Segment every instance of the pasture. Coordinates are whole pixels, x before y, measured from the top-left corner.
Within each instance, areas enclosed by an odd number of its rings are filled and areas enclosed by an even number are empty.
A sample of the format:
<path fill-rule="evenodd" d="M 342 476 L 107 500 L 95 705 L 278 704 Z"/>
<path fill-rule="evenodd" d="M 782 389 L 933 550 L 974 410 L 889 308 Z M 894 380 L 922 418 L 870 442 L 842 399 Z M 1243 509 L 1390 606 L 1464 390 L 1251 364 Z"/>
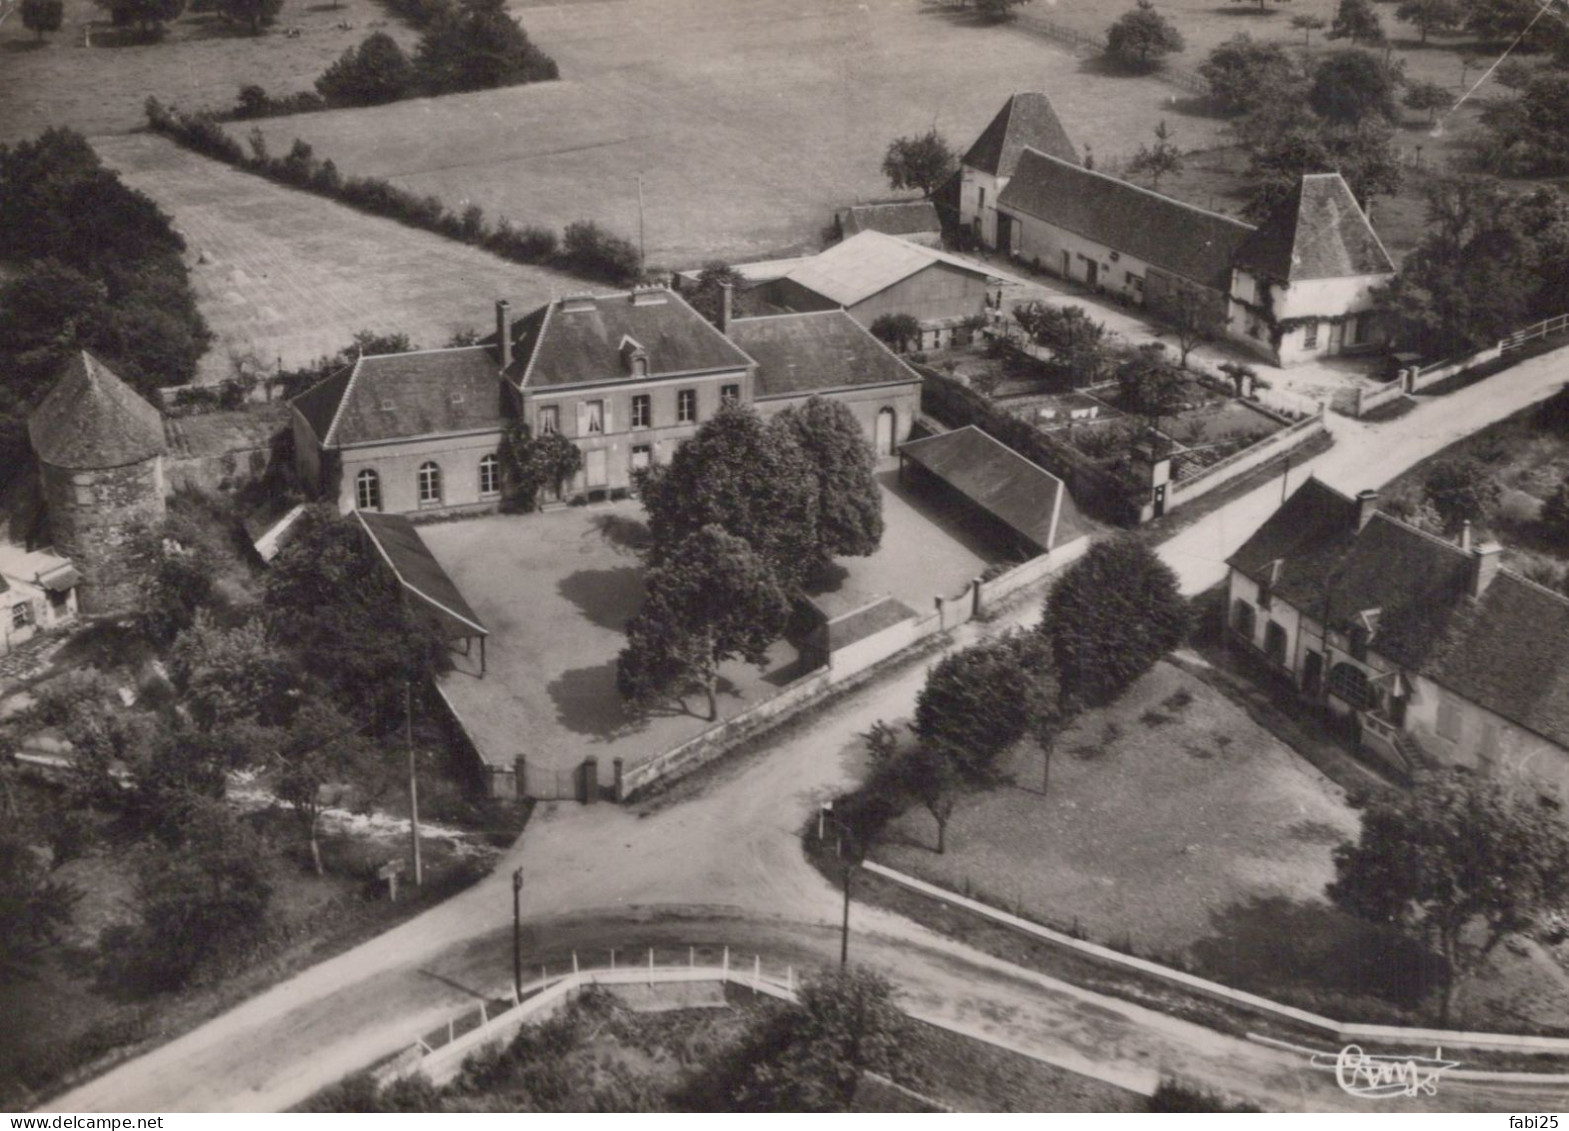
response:
<path fill-rule="evenodd" d="M 564 78 L 558 82 L 261 122 L 273 150 L 284 151 L 298 135 L 347 173 L 381 175 L 413 191 L 479 204 L 516 222 L 557 225 L 592 218 L 636 240 L 638 233 L 638 178 L 642 177 L 647 255 L 651 266 L 684 267 L 716 255 L 739 261 L 811 249 L 837 205 L 889 195 L 879 164 L 890 139 L 936 126 L 956 147 L 965 148 L 1014 90 L 1045 89 L 1072 135 L 1100 155 L 1129 151 L 1153 126 L 1177 91 L 1158 80 L 1108 75 L 1052 40 L 1022 28 L 962 26 L 909 0 L 747 0 L 601 0 L 518 12 L 533 38 L 558 59 Z M 1216 145 L 1222 122 L 1196 117 L 1182 121 L 1181 142 L 1188 147 Z"/>
<path fill-rule="evenodd" d="M 266 369 L 297 366 L 346 347 L 357 330 L 407 333 L 417 347 L 438 348 L 459 328 L 491 329 L 496 298 L 508 297 L 515 311 L 525 311 L 559 294 L 582 288 L 577 280 L 545 269 L 509 263 L 477 249 L 358 212 L 317 196 L 292 190 L 181 149 L 166 138 L 145 134 L 94 140 L 95 149 L 130 185 L 155 197 L 187 241 L 193 283 L 201 309 L 218 339 L 203 360 L 198 380 L 209 383 L 232 375 L 231 354 L 251 355 Z"/>

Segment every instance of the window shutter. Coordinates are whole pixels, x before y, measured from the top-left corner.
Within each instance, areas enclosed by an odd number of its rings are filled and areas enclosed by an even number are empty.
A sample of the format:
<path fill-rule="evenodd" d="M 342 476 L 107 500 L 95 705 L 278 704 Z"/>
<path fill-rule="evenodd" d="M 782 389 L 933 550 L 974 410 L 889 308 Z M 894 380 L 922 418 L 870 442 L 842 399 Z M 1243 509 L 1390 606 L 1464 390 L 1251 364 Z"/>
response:
<path fill-rule="evenodd" d="M 576 436 L 585 436 L 588 434 L 587 415 L 587 406 L 586 402 L 579 400 L 576 404 L 576 413 L 577 419 Z"/>
<path fill-rule="evenodd" d="M 608 398 L 603 401 L 603 433 L 608 434 L 614 431 L 612 421 L 612 400 Z"/>

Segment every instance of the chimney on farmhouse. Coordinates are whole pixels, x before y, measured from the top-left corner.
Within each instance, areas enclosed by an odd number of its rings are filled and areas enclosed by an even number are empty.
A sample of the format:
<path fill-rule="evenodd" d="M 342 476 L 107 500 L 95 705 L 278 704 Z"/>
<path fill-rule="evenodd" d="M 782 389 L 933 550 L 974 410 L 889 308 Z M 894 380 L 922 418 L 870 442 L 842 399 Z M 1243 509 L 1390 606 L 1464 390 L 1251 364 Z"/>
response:
<path fill-rule="evenodd" d="M 507 299 L 499 299 L 496 303 L 496 323 L 500 364 L 502 371 L 510 368 L 512 361 L 512 347 L 510 305 Z"/>
<path fill-rule="evenodd" d="M 1367 489 L 1357 493 L 1355 500 L 1357 509 L 1356 516 L 1357 530 L 1359 531 L 1365 528 L 1376 511 L 1376 505 L 1378 497 L 1377 490 Z"/>
<path fill-rule="evenodd" d="M 721 299 L 718 329 L 724 334 L 728 335 L 733 313 L 733 284 L 724 281 L 721 285 Z"/>
<path fill-rule="evenodd" d="M 1472 548 L 1472 523 L 1467 519 L 1463 524 L 1459 542 L 1459 546 L 1463 551 L 1470 552 Z"/>
<path fill-rule="evenodd" d="M 1503 548 L 1497 541 L 1488 541 L 1476 546 L 1471 552 L 1471 580 L 1470 595 L 1475 598 L 1482 596 L 1495 578 L 1502 565 Z"/>

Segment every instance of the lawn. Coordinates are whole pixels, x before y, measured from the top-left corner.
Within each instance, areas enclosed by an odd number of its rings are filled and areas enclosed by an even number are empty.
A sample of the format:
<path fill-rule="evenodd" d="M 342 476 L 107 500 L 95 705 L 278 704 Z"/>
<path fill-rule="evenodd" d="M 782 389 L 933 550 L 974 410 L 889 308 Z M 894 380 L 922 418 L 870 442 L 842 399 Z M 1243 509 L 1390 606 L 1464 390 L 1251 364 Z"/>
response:
<path fill-rule="evenodd" d="M 459 328 L 489 329 L 493 324 L 495 299 L 506 296 L 519 313 L 582 286 L 574 279 L 548 270 L 509 263 L 477 249 L 354 211 L 322 198 L 288 189 L 186 151 L 164 138 L 147 134 L 94 140 L 95 149 L 130 185 L 154 195 L 186 239 L 197 302 L 218 339 L 201 362 L 199 379 L 209 383 L 232 375 L 231 354 L 252 355 L 267 369 L 299 366 L 348 346 L 357 330 L 407 333 L 417 347 L 438 348 Z"/>
<path fill-rule="evenodd" d="M 1322 895 L 1333 874 L 1330 850 L 1359 829 L 1341 789 L 1206 683 L 1163 662 L 1110 708 L 1089 712 L 1057 741 L 1048 794 L 1040 794 L 1042 763 L 1038 749 L 1024 743 L 1006 767 L 1014 782 L 964 797 L 950 822 L 946 855 L 935 855 L 933 820 L 917 807 L 891 825 L 875 855 L 883 863 L 1096 942 L 1188 968 L 1219 981 L 1336 1015 L 1362 1011 L 1380 1019 L 1408 1019 L 1424 988 L 1421 952 L 1332 909 Z M 1500 947 L 1487 971 L 1462 996 L 1461 1013 L 1493 1025 L 1558 1025 L 1569 1002 L 1564 976 Z"/>
<path fill-rule="evenodd" d="M 497 758 L 526 757 L 530 782 L 569 797 L 571 774 L 588 756 L 598 758 L 603 782 L 609 783 L 614 757 L 633 767 L 710 727 L 700 695 L 692 698 L 689 712 L 668 706 L 645 713 L 628 708 L 615 686 L 616 657 L 625 643 L 623 628 L 642 601 L 641 567 L 636 551 L 646 537 L 641 505 L 632 500 L 523 516 L 496 516 L 422 527 L 422 536 L 491 632 L 486 679 L 456 673 L 445 682 L 446 691 L 483 748 Z M 921 613 L 930 610 L 934 595 L 955 593 L 993 561 L 971 534 L 952 529 L 924 504 L 885 489 L 886 534 L 880 552 L 869 559 L 845 559 L 838 588 L 893 595 Z M 772 647 L 765 670 L 735 662 L 722 668 L 718 704 L 721 718 L 733 716 L 803 674 L 794 649 L 782 640 Z"/>
<path fill-rule="evenodd" d="M 261 123 L 274 151 L 285 150 L 297 134 L 346 173 L 385 175 L 410 190 L 476 202 L 517 222 L 555 225 L 592 218 L 636 239 L 641 175 L 649 263 L 682 268 L 714 255 L 745 261 L 814 246 L 836 206 L 889 194 L 879 163 L 890 139 L 935 126 L 962 151 L 1015 90 L 1046 89 L 1072 136 L 1101 154 L 1117 151 L 1152 129 L 1173 89 L 1158 80 L 1104 75 L 1052 40 L 1021 28 L 961 26 L 908 0 L 747 0 L 610 0 L 518 11 L 533 38 L 560 61 L 563 81 L 361 110 L 334 111 Z M 1184 125 L 1185 146 L 1215 145 L 1221 123 L 1206 119 Z"/>

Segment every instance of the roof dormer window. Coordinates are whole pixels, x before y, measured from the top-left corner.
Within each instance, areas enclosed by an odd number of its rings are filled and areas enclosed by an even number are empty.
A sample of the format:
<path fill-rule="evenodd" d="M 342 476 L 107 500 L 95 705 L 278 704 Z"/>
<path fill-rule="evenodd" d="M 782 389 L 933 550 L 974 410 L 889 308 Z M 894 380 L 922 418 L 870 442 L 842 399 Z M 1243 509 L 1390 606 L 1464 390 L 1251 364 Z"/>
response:
<path fill-rule="evenodd" d="M 383 399 L 380 403 L 380 410 L 387 412 L 391 412 L 396 410 L 396 403 L 390 399 Z"/>
<path fill-rule="evenodd" d="M 634 377 L 646 377 L 649 371 L 647 353 L 640 343 L 629 336 L 623 336 L 619 350 L 624 371 Z"/>

